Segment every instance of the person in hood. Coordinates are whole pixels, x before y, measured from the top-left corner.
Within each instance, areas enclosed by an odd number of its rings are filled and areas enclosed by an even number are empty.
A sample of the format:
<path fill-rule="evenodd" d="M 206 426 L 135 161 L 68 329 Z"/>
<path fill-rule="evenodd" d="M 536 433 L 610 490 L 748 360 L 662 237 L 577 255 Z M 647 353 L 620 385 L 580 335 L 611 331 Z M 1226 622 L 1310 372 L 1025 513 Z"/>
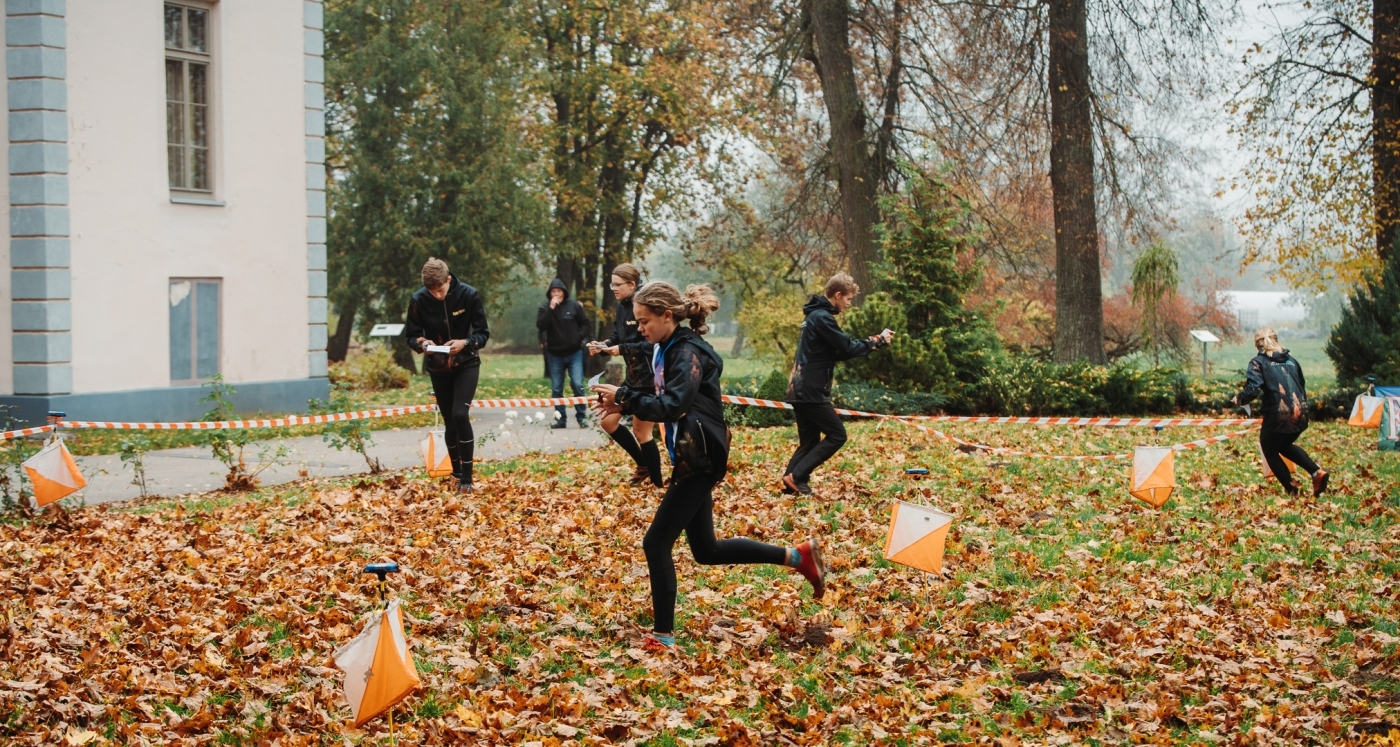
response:
<path fill-rule="evenodd" d="M 1329 474 L 1318 466 L 1295 441 L 1308 426 L 1306 411 L 1308 407 L 1304 374 L 1300 364 L 1279 343 L 1275 330 L 1265 327 L 1255 331 L 1254 342 L 1258 353 L 1247 365 L 1245 387 L 1232 399 L 1236 405 L 1243 405 L 1260 396 L 1260 411 L 1263 421 L 1259 437 L 1260 448 L 1270 469 L 1288 494 L 1295 496 L 1298 492 L 1284 458 L 1311 474 L 1313 497 L 1320 496 L 1328 486 Z"/>
<path fill-rule="evenodd" d="M 672 551 L 683 531 L 696 561 L 703 565 L 752 564 L 784 565 L 796 569 L 812 584 L 814 597 L 820 598 L 824 591 L 824 568 L 815 538 L 790 549 L 742 538 L 719 540 L 715 539 L 712 488 L 726 476 L 730 434 L 725 423 L 720 387 L 723 364 L 718 354 L 700 337 L 707 332 L 706 319 L 718 309 L 718 299 L 708 286 L 689 285 L 684 295 L 672 284 L 652 281 L 634 294 L 634 310 L 641 335 L 655 346 L 652 360 L 653 388 L 594 386 L 599 398 L 595 408 L 606 414 L 624 414 L 666 424 L 673 465 L 673 476 L 642 543 L 649 570 L 653 611 L 653 633 L 643 642 L 646 650 L 667 650 L 674 645 L 674 618 L 677 583 Z M 679 327 L 680 320 L 688 320 L 689 328 Z"/>
<path fill-rule="evenodd" d="M 624 383 L 634 390 L 654 392 L 650 365 L 654 346 L 640 334 L 634 311 L 632 298 L 640 285 L 641 271 L 630 263 L 616 265 L 611 274 L 610 286 L 618 301 L 615 312 L 613 333 L 609 339 L 589 344 L 589 355 L 603 354 L 622 357 L 627 375 Z M 620 426 L 621 414 L 612 414 L 600 418 L 600 425 L 609 436 L 632 457 L 637 467 L 629 483 L 635 486 L 650 480 L 657 488 L 663 485 L 660 452 L 653 435 L 654 423 L 634 416 L 631 431 Z"/>
<path fill-rule="evenodd" d="M 835 364 L 839 361 L 868 355 L 874 350 L 889 344 L 892 333 L 887 330 L 880 335 L 861 340 L 850 338 L 840 328 L 835 316 L 852 305 L 859 288 L 849 274 L 839 273 L 829 279 L 823 296 L 813 296 L 803 308 L 805 314 L 785 401 L 792 405 L 798 431 L 799 445 L 789 461 L 782 479 L 784 493 L 811 495 L 809 480 L 814 470 L 834 455 L 846 442 L 848 434 L 830 399 Z"/>
<path fill-rule="evenodd" d="M 551 383 L 552 398 L 562 397 L 566 369 L 574 396 L 584 396 L 584 381 L 583 350 L 586 343 L 591 339 L 590 324 L 583 306 L 578 301 L 570 299 L 566 285 L 560 278 L 555 278 L 548 288 L 546 302 L 539 307 L 537 314 L 537 327 L 540 331 L 545 349 L 546 366 Z M 564 405 L 556 405 L 557 416 L 553 428 L 563 429 L 568 421 Z M 586 406 L 578 403 L 575 407 L 577 423 L 581 429 L 586 425 Z"/>
<path fill-rule="evenodd" d="M 430 377 L 437 402 L 445 424 L 444 436 L 460 491 L 471 492 L 473 480 L 474 434 L 470 418 L 470 408 L 478 386 L 480 367 L 480 350 L 489 340 L 489 330 L 483 302 L 477 290 L 457 279 L 442 260 L 430 257 L 420 272 L 424 287 L 413 293 L 408 306 L 404 334 L 410 349 L 424 354 L 423 369 Z M 429 352 L 424 349 L 429 345 L 448 348 L 448 352 Z"/>

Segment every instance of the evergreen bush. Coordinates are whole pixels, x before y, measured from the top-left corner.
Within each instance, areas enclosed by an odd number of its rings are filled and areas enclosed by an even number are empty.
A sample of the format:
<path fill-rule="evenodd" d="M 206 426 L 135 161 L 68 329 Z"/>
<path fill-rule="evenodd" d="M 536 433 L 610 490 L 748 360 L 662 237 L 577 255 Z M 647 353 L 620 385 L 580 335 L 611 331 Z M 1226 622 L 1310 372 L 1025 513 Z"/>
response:
<path fill-rule="evenodd" d="M 1333 362 L 1339 384 L 1359 388 L 1364 387 L 1367 376 L 1374 376 L 1380 384 L 1400 384 L 1400 241 L 1389 255 L 1389 260 L 1378 278 L 1369 278 L 1354 288 L 1349 296 L 1349 307 L 1342 310 L 1340 319 L 1332 331 L 1326 346 L 1326 352 Z"/>

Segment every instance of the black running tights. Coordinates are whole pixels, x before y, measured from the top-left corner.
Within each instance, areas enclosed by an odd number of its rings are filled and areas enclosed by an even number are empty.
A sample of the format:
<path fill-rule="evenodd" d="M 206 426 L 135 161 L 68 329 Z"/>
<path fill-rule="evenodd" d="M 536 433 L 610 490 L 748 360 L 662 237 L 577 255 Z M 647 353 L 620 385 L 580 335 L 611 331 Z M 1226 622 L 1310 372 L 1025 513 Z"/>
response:
<path fill-rule="evenodd" d="M 655 632 L 669 634 L 673 632 L 677 589 L 677 580 L 672 550 L 683 530 L 695 560 L 702 565 L 751 564 L 785 564 L 788 555 L 785 548 L 744 538 L 717 540 L 714 531 L 712 490 L 716 481 L 708 477 L 696 477 L 672 483 L 665 493 L 643 541 L 650 577 Z"/>
<path fill-rule="evenodd" d="M 1259 440 L 1261 450 L 1272 472 L 1286 491 L 1291 492 L 1294 488 L 1289 470 L 1282 460 L 1285 458 L 1297 465 L 1310 475 L 1318 471 L 1318 466 L 1301 447 L 1293 442 L 1302 434 L 1298 433 L 1280 433 L 1261 430 Z"/>
<path fill-rule="evenodd" d="M 436 400 L 444 421 L 444 439 L 455 466 L 460 468 L 458 474 L 466 482 L 471 482 L 472 461 L 474 454 L 474 433 L 470 418 L 470 408 L 477 389 L 480 370 L 480 365 L 470 365 L 451 373 L 430 375 Z"/>

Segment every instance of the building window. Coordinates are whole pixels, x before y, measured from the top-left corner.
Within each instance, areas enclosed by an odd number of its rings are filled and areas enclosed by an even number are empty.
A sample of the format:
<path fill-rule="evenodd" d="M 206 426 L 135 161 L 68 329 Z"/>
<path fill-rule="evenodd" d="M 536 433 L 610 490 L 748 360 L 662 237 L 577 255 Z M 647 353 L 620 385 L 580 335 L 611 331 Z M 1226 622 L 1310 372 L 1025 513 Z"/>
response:
<path fill-rule="evenodd" d="M 209 380 L 220 371 L 220 309 L 221 281 L 217 279 L 171 279 L 169 285 L 170 327 L 170 374 L 172 383 L 194 383 Z"/>
<path fill-rule="evenodd" d="M 164 4 L 164 28 L 166 52 L 167 131 L 169 184 L 171 189 L 196 192 L 211 192 L 209 147 L 210 91 L 210 11 L 206 8 L 173 4 Z"/>

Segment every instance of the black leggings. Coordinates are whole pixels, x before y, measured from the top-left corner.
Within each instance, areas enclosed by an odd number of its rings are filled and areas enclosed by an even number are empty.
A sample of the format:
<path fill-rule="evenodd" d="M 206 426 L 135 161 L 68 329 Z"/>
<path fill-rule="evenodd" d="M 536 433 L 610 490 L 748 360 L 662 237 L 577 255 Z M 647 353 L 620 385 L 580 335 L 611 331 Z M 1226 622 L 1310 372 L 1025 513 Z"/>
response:
<path fill-rule="evenodd" d="M 786 472 L 793 475 L 796 482 L 805 484 L 815 469 L 834 455 L 847 442 L 847 433 L 841 420 L 831 403 L 798 403 L 793 405 L 799 440 L 799 445 L 788 463 Z"/>
<path fill-rule="evenodd" d="M 470 407 L 476 393 L 480 369 L 480 365 L 469 365 L 451 374 L 430 374 L 436 400 L 445 422 L 444 435 L 447 448 L 460 477 L 466 482 L 470 482 L 472 477 L 472 461 L 474 454 L 474 433 L 470 418 Z"/>
<path fill-rule="evenodd" d="M 1281 433 L 1260 430 L 1259 443 L 1265 459 L 1274 475 L 1285 489 L 1291 492 L 1294 488 L 1289 471 L 1283 461 L 1284 457 L 1297 465 L 1310 475 L 1318 471 L 1318 466 L 1303 449 L 1293 443 L 1302 433 Z"/>
<path fill-rule="evenodd" d="M 683 530 L 695 560 L 703 565 L 746 564 L 785 564 L 788 555 L 785 548 L 744 538 L 717 540 L 714 533 L 712 491 L 715 480 L 709 477 L 695 477 L 672 483 L 665 493 L 643 541 L 650 577 L 655 632 L 669 634 L 673 631 L 677 582 L 672 550 Z"/>

